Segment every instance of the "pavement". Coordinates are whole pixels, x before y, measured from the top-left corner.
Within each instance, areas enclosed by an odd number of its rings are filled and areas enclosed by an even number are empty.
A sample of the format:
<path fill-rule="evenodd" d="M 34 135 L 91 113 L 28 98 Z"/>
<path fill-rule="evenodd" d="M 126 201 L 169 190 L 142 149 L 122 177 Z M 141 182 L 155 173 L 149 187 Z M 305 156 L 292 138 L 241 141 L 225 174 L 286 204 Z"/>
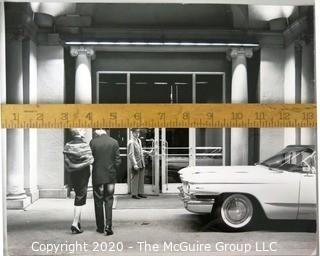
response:
<path fill-rule="evenodd" d="M 163 255 L 217 255 L 221 256 L 260 255 L 292 255 L 302 256 L 315 254 L 317 234 L 315 221 L 264 221 L 257 226 L 246 232 L 230 233 L 222 232 L 212 225 L 208 216 L 200 216 L 190 213 L 184 209 L 183 205 L 176 195 L 170 195 L 150 196 L 146 199 L 135 200 L 127 196 L 116 196 L 113 213 L 113 227 L 115 234 L 107 237 L 95 231 L 94 208 L 92 199 L 88 199 L 82 213 L 82 225 L 84 233 L 75 235 L 71 234 L 70 227 L 73 216 L 73 199 L 40 199 L 25 210 L 8 210 L 8 248 L 11 256 L 48 255 L 126 255 L 130 256 Z"/>

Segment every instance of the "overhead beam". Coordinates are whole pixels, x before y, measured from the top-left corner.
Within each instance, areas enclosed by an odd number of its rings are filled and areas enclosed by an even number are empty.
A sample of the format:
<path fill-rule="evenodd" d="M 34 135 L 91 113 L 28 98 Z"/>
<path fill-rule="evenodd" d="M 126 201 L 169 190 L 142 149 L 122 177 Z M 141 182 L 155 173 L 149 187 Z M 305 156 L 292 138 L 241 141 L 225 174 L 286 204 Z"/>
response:
<path fill-rule="evenodd" d="M 174 53 L 178 52 L 199 53 L 215 53 L 219 52 L 224 53 L 231 47 L 204 47 L 206 46 L 199 47 L 185 46 L 181 47 L 177 46 L 117 46 L 109 46 L 100 45 L 96 46 L 93 46 L 93 48 L 96 52 L 101 51 L 108 52 L 170 52 Z"/>
<path fill-rule="evenodd" d="M 70 28 L 72 31 L 67 31 L 65 27 L 63 32 L 57 28 L 57 32 L 60 32 L 61 38 L 65 41 L 142 41 L 168 42 L 172 41 L 185 42 L 205 42 L 228 43 L 259 43 L 263 46 L 276 47 L 284 47 L 284 38 L 282 32 L 274 32 L 250 30 L 236 30 L 238 29 L 230 30 L 206 29 L 181 29 L 177 28 L 165 29 L 149 29 L 139 28 L 133 29 L 89 28 L 80 28 L 78 32 L 74 34 L 74 28 Z"/>

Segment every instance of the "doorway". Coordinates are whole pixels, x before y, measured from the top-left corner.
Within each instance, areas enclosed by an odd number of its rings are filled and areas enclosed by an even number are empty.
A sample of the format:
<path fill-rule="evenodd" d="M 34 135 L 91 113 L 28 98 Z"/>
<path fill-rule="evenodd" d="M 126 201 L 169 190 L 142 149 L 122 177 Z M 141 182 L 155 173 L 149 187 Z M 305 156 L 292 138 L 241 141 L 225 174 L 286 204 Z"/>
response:
<path fill-rule="evenodd" d="M 191 103 L 218 103 L 225 102 L 224 81 L 224 73 L 160 72 L 97 72 L 97 103 L 164 103 L 168 104 Z M 224 165 L 224 129 L 166 128 L 147 128 L 141 129 L 140 136 L 142 144 L 144 150 L 153 152 L 151 155 L 145 154 L 146 165 L 145 178 L 145 193 L 156 195 L 160 193 L 177 193 L 177 187 L 180 185 L 179 170 L 190 165 Z M 122 165 L 118 173 L 118 182 L 116 185 L 116 194 L 125 194 L 130 192 L 130 184 L 131 174 L 127 162 L 127 143 L 131 136 L 130 129 L 110 129 L 110 135 L 119 141 Z"/>

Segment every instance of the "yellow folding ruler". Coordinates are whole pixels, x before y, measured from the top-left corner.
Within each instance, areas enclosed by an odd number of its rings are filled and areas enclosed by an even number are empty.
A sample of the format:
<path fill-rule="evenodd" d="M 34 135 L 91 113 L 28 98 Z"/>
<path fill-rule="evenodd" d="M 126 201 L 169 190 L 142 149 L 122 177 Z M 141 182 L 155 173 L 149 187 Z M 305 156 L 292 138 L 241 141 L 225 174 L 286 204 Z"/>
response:
<path fill-rule="evenodd" d="M 8 104 L 2 106 L 2 118 L 1 120 L 2 128 L 70 128 L 74 127 L 95 128 L 146 128 L 151 127 L 182 128 L 194 127 L 199 128 L 245 127 L 250 128 L 275 127 L 316 127 L 316 104 L 37 104 L 31 105 Z"/>

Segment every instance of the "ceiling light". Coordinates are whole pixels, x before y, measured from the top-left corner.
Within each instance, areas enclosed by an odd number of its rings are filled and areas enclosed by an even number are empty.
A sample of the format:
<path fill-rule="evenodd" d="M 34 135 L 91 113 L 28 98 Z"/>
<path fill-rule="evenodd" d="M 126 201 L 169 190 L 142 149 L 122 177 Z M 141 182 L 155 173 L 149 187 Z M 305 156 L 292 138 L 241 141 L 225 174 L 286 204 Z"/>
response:
<path fill-rule="evenodd" d="M 259 47 L 259 44 L 255 43 L 209 43 L 187 42 L 124 42 L 110 42 L 112 41 L 97 42 L 91 41 L 91 42 L 69 41 L 65 42 L 66 45 L 105 45 L 126 46 L 202 46 L 223 47 Z"/>

